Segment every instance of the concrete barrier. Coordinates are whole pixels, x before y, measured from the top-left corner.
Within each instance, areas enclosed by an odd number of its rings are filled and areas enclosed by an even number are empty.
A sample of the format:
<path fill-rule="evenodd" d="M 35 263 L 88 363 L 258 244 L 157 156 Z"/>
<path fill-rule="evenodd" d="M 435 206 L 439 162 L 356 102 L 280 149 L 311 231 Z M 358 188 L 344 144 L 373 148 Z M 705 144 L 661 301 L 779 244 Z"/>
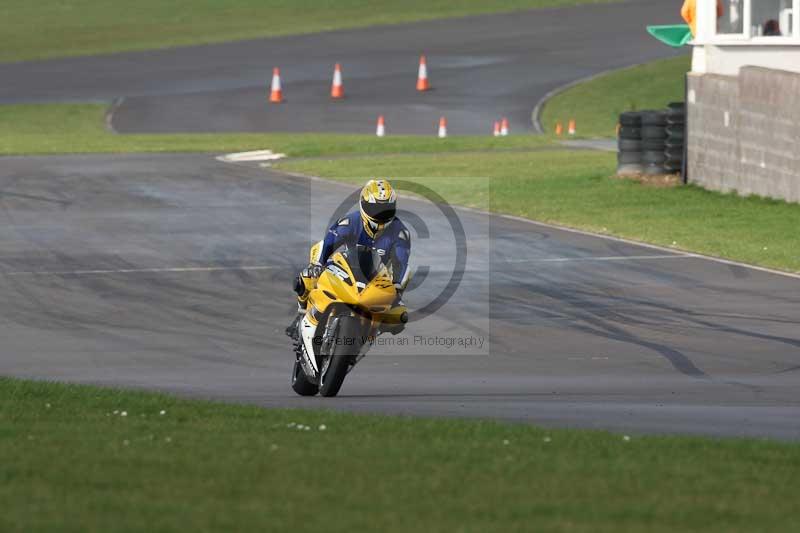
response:
<path fill-rule="evenodd" d="M 757 67 L 743 67 L 738 76 L 690 73 L 688 79 L 688 163 L 689 181 L 710 189 L 728 192 L 735 191 L 744 195 L 753 194 L 800 203 L 800 74 Z"/>

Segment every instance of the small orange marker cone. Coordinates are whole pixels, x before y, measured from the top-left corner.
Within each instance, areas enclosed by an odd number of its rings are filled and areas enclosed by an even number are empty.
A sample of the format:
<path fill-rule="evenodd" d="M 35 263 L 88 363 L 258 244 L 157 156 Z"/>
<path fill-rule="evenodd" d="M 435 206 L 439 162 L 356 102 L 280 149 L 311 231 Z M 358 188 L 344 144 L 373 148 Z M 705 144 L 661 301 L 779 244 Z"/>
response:
<path fill-rule="evenodd" d="M 419 63 L 418 78 L 416 86 L 416 91 L 426 91 L 430 89 L 428 78 L 426 59 L 425 55 L 421 55 Z"/>
<path fill-rule="evenodd" d="M 499 121 L 495 121 L 493 127 L 493 137 L 497 137 L 501 135 L 501 130 L 500 123 Z"/>
<path fill-rule="evenodd" d="M 570 119 L 568 125 L 568 135 L 574 136 L 576 133 L 576 122 L 574 119 Z"/>
<path fill-rule="evenodd" d="M 336 63 L 335 65 L 332 83 L 331 92 L 331 99 L 340 99 L 344 98 L 344 93 L 342 80 L 341 67 L 339 63 Z"/>
<path fill-rule="evenodd" d="M 269 102 L 274 103 L 279 103 L 283 102 L 280 75 L 280 71 L 278 67 L 273 68 L 273 74 L 271 84 L 271 89 L 269 98 Z"/>
<path fill-rule="evenodd" d="M 439 121 L 438 136 L 439 138 L 443 138 L 447 137 L 447 123 L 446 119 L 443 115 Z"/>
<path fill-rule="evenodd" d="M 563 132 L 563 127 L 561 122 L 560 121 L 556 123 L 555 132 L 555 133 L 557 136 L 561 136 Z"/>
<path fill-rule="evenodd" d="M 509 132 L 509 128 L 508 119 L 504 117 L 501 122 L 500 135 L 503 136 L 507 136 Z"/>
<path fill-rule="evenodd" d="M 385 123 L 384 116 L 380 115 L 377 120 L 376 135 L 378 137 L 384 137 L 385 135 Z"/>

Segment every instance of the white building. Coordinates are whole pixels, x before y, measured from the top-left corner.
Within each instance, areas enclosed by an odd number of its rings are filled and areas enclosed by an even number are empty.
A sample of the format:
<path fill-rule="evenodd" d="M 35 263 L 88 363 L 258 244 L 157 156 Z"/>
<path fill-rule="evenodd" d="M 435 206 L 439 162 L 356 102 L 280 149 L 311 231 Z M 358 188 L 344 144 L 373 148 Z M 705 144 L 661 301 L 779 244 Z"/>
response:
<path fill-rule="evenodd" d="M 800 72 L 800 25 L 796 21 L 800 8 L 800 0 L 722 0 L 722 16 L 717 17 L 716 0 L 697 0 L 696 17 L 696 34 L 693 42 L 693 72 L 737 75 L 741 66 L 757 66 L 796 72 Z"/>
<path fill-rule="evenodd" d="M 696 32 L 693 42 L 692 70 L 687 80 L 688 140 L 688 180 L 712 189 L 779 198 L 800 203 L 800 26 L 797 19 L 800 14 L 800 0 L 722 0 L 722 16 L 717 16 L 717 0 L 696 0 Z"/>

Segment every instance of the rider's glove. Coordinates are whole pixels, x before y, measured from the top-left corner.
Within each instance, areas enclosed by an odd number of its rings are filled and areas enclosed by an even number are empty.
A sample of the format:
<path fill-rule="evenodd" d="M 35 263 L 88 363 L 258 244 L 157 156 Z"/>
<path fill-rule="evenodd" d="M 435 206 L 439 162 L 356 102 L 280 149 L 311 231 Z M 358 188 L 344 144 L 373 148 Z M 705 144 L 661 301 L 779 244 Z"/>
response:
<path fill-rule="evenodd" d="M 320 277 L 325 267 L 317 263 L 311 263 L 303 270 L 303 276 L 316 279 Z"/>
<path fill-rule="evenodd" d="M 311 263 L 306 267 L 305 267 L 295 279 L 294 285 L 294 289 L 296 293 L 301 299 L 306 297 L 307 293 L 310 289 L 304 280 L 314 279 L 312 286 L 316 284 L 316 281 L 319 277 L 324 269 L 322 266 L 316 263 Z"/>

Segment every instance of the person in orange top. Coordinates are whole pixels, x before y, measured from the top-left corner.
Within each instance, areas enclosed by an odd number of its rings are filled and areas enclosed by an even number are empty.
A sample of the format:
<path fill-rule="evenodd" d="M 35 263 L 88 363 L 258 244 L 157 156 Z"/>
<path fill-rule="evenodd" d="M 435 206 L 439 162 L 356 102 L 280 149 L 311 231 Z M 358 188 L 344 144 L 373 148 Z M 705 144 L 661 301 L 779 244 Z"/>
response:
<path fill-rule="evenodd" d="M 685 0 L 681 10 L 681 15 L 690 27 L 692 35 L 696 35 L 696 0 Z M 717 0 L 717 17 L 720 18 L 723 14 L 723 6 L 721 0 Z"/>

